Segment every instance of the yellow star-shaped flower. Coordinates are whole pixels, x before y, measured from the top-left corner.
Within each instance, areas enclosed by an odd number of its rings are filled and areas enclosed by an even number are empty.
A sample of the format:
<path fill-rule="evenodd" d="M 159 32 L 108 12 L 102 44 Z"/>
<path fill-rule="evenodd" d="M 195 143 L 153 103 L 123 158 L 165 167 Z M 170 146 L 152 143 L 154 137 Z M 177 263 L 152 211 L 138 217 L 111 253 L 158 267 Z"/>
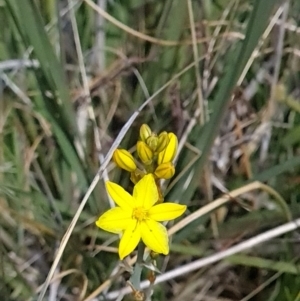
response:
<path fill-rule="evenodd" d="M 119 246 L 119 255 L 121 259 L 130 254 L 136 247 L 141 239 L 147 247 L 157 253 L 161 253 L 167 255 L 169 252 L 169 247 L 168 236 L 166 228 L 158 222 L 171 220 L 176 218 L 183 214 L 186 209 L 186 205 L 181 205 L 174 203 L 164 203 L 156 204 L 158 197 L 158 191 L 152 174 L 145 175 L 134 187 L 132 196 L 120 186 L 112 182 L 106 182 L 106 187 L 108 192 L 111 197 L 119 207 L 112 208 L 103 214 L 96 222 L 97 226 L 109 232 L 116 233 L 123 233 Z"/>

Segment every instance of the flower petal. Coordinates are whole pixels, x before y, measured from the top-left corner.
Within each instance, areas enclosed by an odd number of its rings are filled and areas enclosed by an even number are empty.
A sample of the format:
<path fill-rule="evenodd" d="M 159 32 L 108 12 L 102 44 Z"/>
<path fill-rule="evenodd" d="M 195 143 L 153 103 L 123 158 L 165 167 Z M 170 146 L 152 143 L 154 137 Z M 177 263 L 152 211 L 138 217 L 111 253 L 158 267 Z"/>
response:
<path fill-rule="evenodd" d="M 139 225 L 137 221 L 138 220 L 131 220 L 128 224 L 120 241 L 119 248 L 119 256 L 121 260 L 128 255 L 135 249 L 139 242 L 141 238 L 141 233 Z"/>
<path fill-rule="evenodd" d="M 158 193 L 154 178 L 152 174 L 147 174 L 134 186 L 133 195 L 136 201 L 136 206 L 141 207 L 145 207 L 143 208 L 148 209 L 150 208 L 157 202 L 158 198 Z"/>
<path fill-rule="evenodd" d="M 109 194 L 116 204 L 125 210 L 131 209 L 134 208 L 134 203 L 135 201 L 133 197 L 126 191 L 120 186 L 118 184 L 108 181 L 106 183 L 106 188 Z"/>
<path fill-rule="evenodd" d="M 167 255 L 169 252 L 168 236 L 166 228 L 161 224 L 156 222 L 156 221 L 149 219 L 142 222 L 141 223 L 141 233 L 142 239 L 145 245 L 150 249 L 157 253 L 161 253 Z"/>
<path fill-rule="evenodd" d="M 130 211 L 126 211 L 119 207 L 116 207 L 109 210 L 99 217 L 100 218 L 96 221 L 96 225 L 100 228 L 106 231 L 114 233 L 119 233 L 125 229 L 126 229 L 128 225 L 132 219 L 132 212 Z"/>
<path fill-rule="evenodd" d="M 156 221 L 166 221 L 174 219 L 182 215 L 185 211 L 187 206 L 174 203 L 163 203 L 161 204 L 156 205 L 149 209 L 148 213 L 149 217 L 150 218 Z"/>

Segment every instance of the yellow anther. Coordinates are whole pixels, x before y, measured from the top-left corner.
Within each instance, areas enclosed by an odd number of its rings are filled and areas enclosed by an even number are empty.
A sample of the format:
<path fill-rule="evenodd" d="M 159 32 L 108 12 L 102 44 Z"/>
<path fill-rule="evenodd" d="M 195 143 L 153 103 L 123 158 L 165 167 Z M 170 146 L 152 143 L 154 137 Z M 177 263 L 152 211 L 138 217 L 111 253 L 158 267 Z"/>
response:
<path fill-rule="evenodd" d="M 147 217 L 147 210 L 144 210 L 146 209 L 142 207 L 138 207 L 134 209 L 133 212 L 132 218 L 134 218 L 138 220 L 138 221 L 142 221 L 146 219 Z"/>

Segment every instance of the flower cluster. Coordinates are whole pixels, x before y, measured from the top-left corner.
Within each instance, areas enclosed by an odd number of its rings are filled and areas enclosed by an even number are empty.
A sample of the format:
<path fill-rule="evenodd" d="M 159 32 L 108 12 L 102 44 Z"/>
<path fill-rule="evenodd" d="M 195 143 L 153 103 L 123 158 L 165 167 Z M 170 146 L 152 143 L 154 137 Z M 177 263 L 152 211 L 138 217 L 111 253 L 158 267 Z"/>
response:
<path fill-rule="evenodd" d="M 127 171 L 131 172 L 131 180 L 136 183 L 146 174 L 152 173 L 156 179 L 170 179 L 175 173 L 175 168 L 172 162 L 176 154 L 178 141 L 176 135 L 173 133 L 162 132 L 158 135 L 150 130 L 149 125 L 143 124 L 140 129 L 140 139 L 136 145 L 137 154 L 141 162 L 136 162 L 132 155 L 126 149 L 118 149 L 114 152 L 113 159 L 117 166 Z"/>
<path fill-rule="evenodd" d="M 141 162 L 135 160 L 133 156 L 125 149 L 118 149 L 114 152 L 113 159 L 117 166 L 129 172 L 131 180 L 135 184 L 132 195 L 130 194 L 117 184 L 110 181 L 106 182 L 106 188 L 110 196 L 118 206 L 107 211 L 95 222 L 97 226 L 109 232 L 121 234 L 122 235 L 119 246 L 119 254 L 121 260 L 133 251 L 141 240 L 150 250 L 167 255 L 169 252 L 169 245 L 167 231 L 165 227 L 160 222 L 175 219 L 184 213 L 186 206 L 173 203 L 163 203 L 163 195 L 160 185 L 160 179 L 169 179 L 174 175 L 175 169 L 172 161 L 176 155 L 177 147 L 177 137 L 172 133 L 163 132 L 158 135 L 152 132 L 149 126 L 145 124 L 140 127 L 140 139 L 136 145 L 137 154 Z"/>

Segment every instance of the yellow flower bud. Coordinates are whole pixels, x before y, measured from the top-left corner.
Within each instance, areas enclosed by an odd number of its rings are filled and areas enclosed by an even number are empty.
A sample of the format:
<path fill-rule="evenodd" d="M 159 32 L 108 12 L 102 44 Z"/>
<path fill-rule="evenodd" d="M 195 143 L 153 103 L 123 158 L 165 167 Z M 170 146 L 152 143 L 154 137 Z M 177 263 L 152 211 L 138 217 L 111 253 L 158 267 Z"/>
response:
<path fill-rule="evenodd" d="M 146 141 L 147 144 L 153 152 L 155 152 L 158 144 L 158 137 L 156 135 L 152 135 L 148 137 Z"/>
<path fill-rule="evenodd" d="M 140 128 L 140 137 L 143 142 L 146 142 L 147 138 L 151 136 L 152 132 L 150 127 L 146 124 L 143 124 Z"/>
<path fill-rule="evenodd" d="M 158 178 L 167 179 L 169 179 L 174 176 L 175 172 L 175 168 L 173 164 L 171 162 L 167 162 L 159 165 L 156 169 L 154 173 Z"/>
<path fill-rule="evenodd" d="M 144 164 L 148 165 L 152 163 L 153 156 L 153 152 L 152 151 L 146 143 L 142 141 L 138 141 L 137 144 L 137 152 L 139 157 Z"/>
<path fill-rule="evenodd" d="M 161 152 L 159 153 L 158 157 L 157 162 L 159 165 L 163 163 L 171 162 L 174 158 L 176 154 L 177 150 L 178 142 L 176 135 L 173 133 L 168 133 L 169 142 L 165 149 Z"/>
<path fill-rule="evenodd" d="M 132 172 L 136 170 L 137 168 L 136 164 L 133 157 L 127 150 L 123 149 L 116 149 L 113 155 L 113 160 L 116 164 L 119 167 L 127 171 Z"/>
<path fill-rule="evenodd" d="M 156 150 L 156 152 L 162 152 L 167 146 L 169 142 L 169 140 L 168 133 L 164 131 L 165 132 L 160 133 L 158 137 L 158 144 Z"/>

